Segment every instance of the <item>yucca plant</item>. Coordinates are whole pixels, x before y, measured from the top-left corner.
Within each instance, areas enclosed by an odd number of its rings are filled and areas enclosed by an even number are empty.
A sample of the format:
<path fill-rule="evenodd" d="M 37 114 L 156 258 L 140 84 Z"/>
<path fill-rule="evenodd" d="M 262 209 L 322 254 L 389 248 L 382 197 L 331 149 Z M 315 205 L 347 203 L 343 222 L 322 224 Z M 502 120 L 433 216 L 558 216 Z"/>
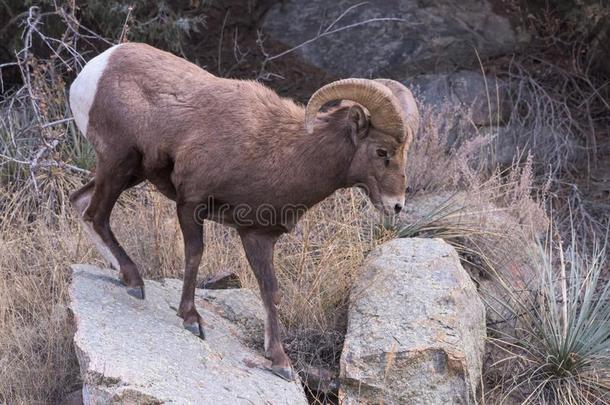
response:
<path fill-rule="evenodd" d="M 508 399 L 535 404 L 607 404 L 610 400 L 610 281 L 608 275 L 606 242 L 596 244 L 592 252 L 586 252 L 573 231 L 570 245 L 565 247 L 558 241 L 553 245 L 541 246 L 538 252 L 531 253 L 540 257 L 532 263 L 539 263 L 537 284 L 529 292 L 511 290 L 510 283 L 503 283 L 507 295 L 498 301 L 515 322 L 510 322 L 515 328 L 493 329 L 490 341 L 494 348 L 491 353 L 497 359 L 488 369 L 488 376 L 500 377 L 493 382 L 492 396 L 502 403 Z"/>

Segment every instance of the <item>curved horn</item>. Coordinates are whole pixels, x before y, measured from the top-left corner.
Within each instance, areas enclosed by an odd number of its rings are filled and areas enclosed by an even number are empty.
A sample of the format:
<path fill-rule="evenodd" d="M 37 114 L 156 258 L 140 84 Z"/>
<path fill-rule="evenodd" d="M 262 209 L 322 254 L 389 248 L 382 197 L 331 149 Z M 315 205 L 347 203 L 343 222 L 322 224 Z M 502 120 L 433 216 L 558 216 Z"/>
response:
<path fill-rule="evenodd" d="M 417 132 L 419 127 L 420 117 L 418 107 L 411 91 L 401 83 L 397 81 L 389 79 L 375 79 L 375 82 L 378 82 L 388 87 L 397 99 L 400 105 L 404 120 L 411 130 L 414 136 Z"/>
<path fill-rule="evenodd" d="M 378 129 L 396 137 L 402 142 L 405 138 L 405 124 L 399 102 L 388 87 L 372 80 L 353 78 L 333 82 L 324 86 L 315 92 L 307 104 L 305 116 L 305 125 L 308 133 L 313 133 L 314 124 L 317 112 L 326 102 L 337 100 L 350 100 L 359 103 L 369 110 L 371 117 L 371 124 Z"/>

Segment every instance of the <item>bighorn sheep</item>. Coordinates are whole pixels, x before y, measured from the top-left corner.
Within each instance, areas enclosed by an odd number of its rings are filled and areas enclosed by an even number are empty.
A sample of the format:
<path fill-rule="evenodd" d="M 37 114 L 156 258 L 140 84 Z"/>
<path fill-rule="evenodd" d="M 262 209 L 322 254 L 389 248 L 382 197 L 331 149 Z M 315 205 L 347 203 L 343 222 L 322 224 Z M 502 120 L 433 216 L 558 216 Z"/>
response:
<path fill-rule="evenodd" d="M 272 362 L 273 372 L 290 381 L 293 377 L 291 364 L 281 345 L 276 309 L 280 296 L 273 265 L 274 246 L 280 235 L 291 230 L 305 210 L 324 199 L 338 189 L 358 185 L 366 189 L 374 206 L 387 213 L 399 212 L 404 204 L 406 157 L 409 145 L 419 125 L 419 114 L 413 97 L 407 88 L 392 80 L 344 79 L 329 84 L 316 91 L 305 109 L 256 82 L 219 78 L 180 58 L 144 44 L 128 43 L 112 47 L 91 60 L 70 87 L 70 103 L 77 126 L 93 145 L 98 160 L 94 179 L 72 194 L 71 201 L 100 252 L 117 270 L 130 295 L 144 299 L 144 284 L 137 267 L 116 240 L 108 224 L 111 211 L 121 192 L 148 179 L 162 194 L 175 201 L 185 246 L 184 285 L 178 312 L 186 329 L 203 338 L 202 320 L 193 303 L 196 278 L 203 251 L 202 219 L 218 221 L 237 229 L 250 265 L 256 276 L 267 315 L 265 329 L 265 354 Z M 276 216 L 286 207 L 305 207 L 289 215 Z M 326 112 L 318 112 L 327 102 L 344 100 Z"/>

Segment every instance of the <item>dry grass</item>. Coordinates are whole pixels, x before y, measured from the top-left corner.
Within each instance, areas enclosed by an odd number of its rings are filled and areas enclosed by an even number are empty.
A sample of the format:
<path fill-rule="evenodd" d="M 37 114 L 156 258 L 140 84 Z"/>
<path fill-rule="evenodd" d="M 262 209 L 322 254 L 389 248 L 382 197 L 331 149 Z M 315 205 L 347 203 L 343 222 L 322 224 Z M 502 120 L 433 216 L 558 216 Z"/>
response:
<path fill-rule="evenodd" d="M 12 218 L 2 217 L 3 223 L 0 232 L 0 320 L 0 402 L 14 404 L 48 403 L 78 386 L 76 361 L 72 344 L 73 329 L 66 305 L 69 274 L 66 264 L 71 261 L 89 260 L 87 256 L 75 254 L 78 241 L 74 238 L 65 238 L 60 235 L 74 235 L 74 227 L 66 220 L 53 229 L 43 221 L 28 223 L 22 218 Z"/>
<path fill-rule="evenodd" d="M 422 126 L 424 130 L 415 140 L 409 155 L 407 172 L 412 195 L 407 201 L 407 209 L 402 220 L 392 226 L 400 237 L 440 237 L 451 243 L 462 255 L 465 260 L 477 261 L 476 265 L 487 268 L 491 267 L 498 268 L 517 263 L 516 256 L 545 232 L 549 222 L 545 209 L 547 189 L 536 186 L 533 170 L 533 160 L 530 155 L 523 160 L 515 159 L 513 164 L 504 169 L 490 169 L 489 159 L 493 159 L 494 138 L 481 134 L 476 134 L 450 149 L 447 148 L 449 134 L 441 129 L 446 110 L 423 112 Z"/>

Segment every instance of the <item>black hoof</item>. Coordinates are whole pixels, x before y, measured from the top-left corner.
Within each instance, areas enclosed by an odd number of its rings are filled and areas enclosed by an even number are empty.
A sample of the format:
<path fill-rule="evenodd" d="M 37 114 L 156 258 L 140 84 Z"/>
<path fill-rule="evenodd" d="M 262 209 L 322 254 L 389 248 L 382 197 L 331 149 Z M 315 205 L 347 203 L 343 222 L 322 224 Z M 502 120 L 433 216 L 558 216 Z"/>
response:
<path fill-rule="evenodd" d="M 127 287 L 127 294 L 138 299 L 144 300 L 145 298 L 144 286 L 139 286 L 137 287 Z"/>
<path fill-rule="evenodd" d="M 295 380 L 294 371 L 293 373 L 292 368 L 288 367 L 272 366 L 271 371 L 275 374 L 283 379 L 287 381 L 292 382 Z"/>
<path fill-rule="evenodd" d="M 197 323 L 194 323 L 190 324 L 184 324 L 184 328 L 195 335 L 196 336 L 202 339 L 205 339 L 205 335 L 202 327 Z"/>

